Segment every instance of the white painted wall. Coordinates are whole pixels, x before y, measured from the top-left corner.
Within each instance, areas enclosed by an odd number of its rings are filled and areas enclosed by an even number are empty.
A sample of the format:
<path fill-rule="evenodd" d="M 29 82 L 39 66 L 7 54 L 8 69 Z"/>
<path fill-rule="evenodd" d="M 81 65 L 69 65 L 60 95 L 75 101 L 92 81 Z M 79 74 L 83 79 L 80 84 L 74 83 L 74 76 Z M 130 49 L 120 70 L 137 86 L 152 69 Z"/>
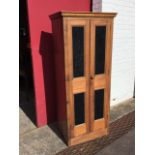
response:
<path fill-rule="evenodd" d="M 134 52 L 134 47 L 135 39 L 134 41 L 135 36 L 134 27 L 134 0 L 93 0 L 93 4 L 95 5 L 99 3 L 98 1 L 102 1 L 102 12 L 116 12 L 119 14 L 115 17 L 114 24 L 114 28 L 113 45 L 112 66 L 112 74 L 111 93 L 111 105 L 114 105 L 128 99 L 133 97 L 134 89 L 135 64 Z M 100 11 L 100 9 L 96 9 L 101 7 L 97 6 L 93 6 L 95 12 L 96 11 Z"/>

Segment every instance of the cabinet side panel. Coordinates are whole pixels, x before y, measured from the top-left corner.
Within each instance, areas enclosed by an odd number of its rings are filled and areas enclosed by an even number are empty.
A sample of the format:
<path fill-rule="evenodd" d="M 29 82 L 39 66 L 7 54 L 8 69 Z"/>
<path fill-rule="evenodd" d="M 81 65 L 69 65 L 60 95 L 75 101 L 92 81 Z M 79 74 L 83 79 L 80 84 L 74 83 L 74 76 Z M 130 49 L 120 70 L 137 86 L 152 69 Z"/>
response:
<path fill-rule="evenodd" d="M 57 18 L 52 21 L 53 32 L 54 42 L 54 48 L 55 72 L 56 90 L 57 97 L 56 95 L 57 101 L 57 118 L 59 127 L 66 141 L 67 141 L 67 121 L 66 104 L 66 96 L 65 79 L 65 73 L 64 56 L 64 51 L 63 34 L 63 23 L 61 18 Z"/>

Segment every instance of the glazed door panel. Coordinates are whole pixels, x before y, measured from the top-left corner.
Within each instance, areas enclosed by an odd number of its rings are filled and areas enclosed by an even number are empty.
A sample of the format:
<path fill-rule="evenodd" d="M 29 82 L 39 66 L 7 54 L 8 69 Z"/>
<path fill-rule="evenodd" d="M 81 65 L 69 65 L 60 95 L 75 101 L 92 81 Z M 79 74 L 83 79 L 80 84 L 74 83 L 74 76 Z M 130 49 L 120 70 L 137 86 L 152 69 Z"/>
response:
<path fill-rule="evenodd" d="M 109 35 L 108 30 L 109 32 L 109 27 L 108 20 L 103 21 L 99 20 L 93 20 L 92 18 L 91 23 L 91 40 L 90 47 L 91 45 L 90 60 L 90 87 L 90 105 L 91 113 L 90 118 L 91 126 L 90 124 L 91 131 L 93 131 L 106 128 L 107 121 L 108 107 L 107 103 L 108 95 L 109 93 L 107 88 L 108 82 L 108 67 L 109 61 L 107 60 L 108 54 L 108 39 Z"/>
<path fill-rule="evenodd" d="M 67 36 L 68 42 L 68 50 L 66 54 L 67 56 L 67 65 L 68 74 L 69 88 L 67 89 L 71 89 L 68 92 L 69 96 L 69 100 L 70 118 L 69 117 L 70 123 L 71 137 L 75 137 L 89 132 L 89 102 L 89 20 L 83 19 L 70 19 L 67 24 L 67 30 L 68 38 Z"/>

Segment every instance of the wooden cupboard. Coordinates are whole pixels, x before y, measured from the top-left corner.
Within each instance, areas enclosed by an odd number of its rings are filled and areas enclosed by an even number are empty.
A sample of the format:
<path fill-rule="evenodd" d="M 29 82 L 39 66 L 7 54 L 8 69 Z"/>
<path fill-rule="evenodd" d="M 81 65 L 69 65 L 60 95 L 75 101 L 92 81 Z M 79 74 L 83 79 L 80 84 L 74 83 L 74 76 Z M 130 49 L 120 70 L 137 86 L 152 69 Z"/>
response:
<path fill-rule="evenodd" d="M 86 13 L 78 12 L 60 12 L 51 16 L 54 42 L 55 71 L 57 98 L 57 114 L 59 127 L 63 135 L 65 140 L 69 146 L 84 142 L 108 134 L 108 130 L 110 99 L 111 68 L 112 47 L 113 25 L 113 20 L 117 13 L 96 13 L 84 12 Z"/>

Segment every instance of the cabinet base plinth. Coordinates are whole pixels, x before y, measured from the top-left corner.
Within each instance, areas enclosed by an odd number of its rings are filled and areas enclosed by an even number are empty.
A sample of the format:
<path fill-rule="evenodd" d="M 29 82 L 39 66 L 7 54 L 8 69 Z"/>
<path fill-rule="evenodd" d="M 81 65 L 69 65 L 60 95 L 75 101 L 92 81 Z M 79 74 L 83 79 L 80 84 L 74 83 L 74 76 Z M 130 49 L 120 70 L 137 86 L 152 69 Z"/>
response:
<path fill-rule="evenodd" d="M 72 146 L 78 144 L 84 143 L 85 142 L 90 141 L 103 136 L 107 136 L 108 135 L 107 130 L 108 129 L 101 129 L 99 130 L 85 134 L 82 135 L 71 139 L 68 141 L 68 146 Z"/>

